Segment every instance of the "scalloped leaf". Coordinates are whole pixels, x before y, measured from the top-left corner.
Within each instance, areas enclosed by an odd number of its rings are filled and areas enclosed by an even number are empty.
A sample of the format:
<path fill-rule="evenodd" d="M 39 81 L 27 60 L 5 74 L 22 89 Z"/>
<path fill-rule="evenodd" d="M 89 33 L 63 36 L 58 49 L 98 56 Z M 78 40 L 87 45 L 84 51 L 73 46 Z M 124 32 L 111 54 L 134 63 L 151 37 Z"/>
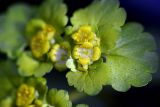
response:
<path fill-rule="evenodd" d="M 0 31 L 0 51 L 7 54 L 8 57 L 12 58 L 16 58 L 22 51 L 26 45 L 26 41 L 25 40 L 22 36 L 20 32 L 15 29 L 12 25 L 8 24 L 8 26 L 13 27 L 13 29 L 11 28 Z"/>
<path fill-rule="evenodd" d="M 33 58 L 34 57 L 30 54 L 32 53 L 25 52 L 24 51 L 20 57 L 19 57 L 17 62 L 19 74 L 22 76 L 31 76 L 33 75 L 37 77 L 40 77 L 51 71 L 53 67 L 53 64 L 52 63 L 42 62 L 39 61 Z"/>
<path fill-rule="evenodd" d="M 48 93 L 47 98 L 47 102 L 51 105 L 55 107 L 72 107 L 72 104 L 70 100 L 69 101 L 69 97 L 68 92 L 67 92 L 64 90 L 51 89 Z"/>
<path fill-rule="evenodd" d="M 73 31 L 79 28 L 80 26 L 85 25 L 90 25 L 98 37 L 99 36 L 101 39 L 101 46 L 102 52 L 108 52 L 108 50 L 114 47 L 118 36 L 121 29 L 121 26 L 124 25 L 126 17 L 126 14 L 124 10 L 125 9 L 119 8 L 119 1 L 117 0 L 95 0 L 93 3 L 84 9 L 79 9 L 81 10 L 76 11 L 71 19 L 71 22 L 73 26 Z M 71 29 L 70 28 L 68 32 L 70 32 Z"/>
<path fill-rule="evenodd" d="M 24 37 L 23 34 L 24 27 L 26 23 L 30 17 L 31 15 L 31 11 L 29 7 L 23 4 L 18 4 L 10 7 L 6 14 L 7 15 L 3 15 L 0 19 L 1 21 L 0 30 L 0 51 L 7 54 L 9 58 L 15 58 L 22 52 L 26 45 L 26 42 Z"/>
<path fill-rule="evenodd" d="M 107 74 L 106 78 L 108 78 L 109 85 L 110 84 L 111 84 L 113 88 L 119 91 L 127 91 L 131 86 L 140 87 L 144 86 L 150 82 L 152 78 L 152 77 L 151 73 L 155 72 L 157 70 L 158 66 L 158 56 L 155 51 L 156 47 L 154 39 L 150 34 L 146 33 L 143 32 L 143 27 L 140 25 L 135 23 L 131 23 L 124 26 L 118 40 L 115 48 L 111 50 L 109 54 L 105 57 L 107 57 L 107 61 L 106 65 L 107 69 Z"/>
<path fill-rule="evenodd" d="M 88 105 L 84 104 L 80 104 L 76 105 L 76 107 L 90 107 Z"/>
<path fill-rule="evenodd" d="M 77 90 L 81 92 L 83 91 L 88 94 L 91 95 L 95 95 L 99 93 L 102 89 L 102 86 L 106 84 L 108 80 L 107 80 L 106 76 L 107 74 L 106 70 L 107 70 L 106 66 L 102 61 L 98 61 L 96 62 L 92 65 L 90 67 L 88 71 L 84 72 L 78 71 L 74 72 L 72 71 L 68 72 L 66 76 L 68 80 L 68 82 L 70 86 L 74 86 Z"/>
<path fill-rule="evenodd" d="M 56 35 L 58 35 L 58 36 L 63 32 L 64 28 L 68 21 L 68 17 L 66 15 L 67 11 L 67 7 L 63 2 L 63 0 L 46 0 L 39 9 L 36 15 L 37 18 L 40 18 L 47 22 L 49 24 L 53 25 L 54 28 L 55 26 L 56 31 Z"/>

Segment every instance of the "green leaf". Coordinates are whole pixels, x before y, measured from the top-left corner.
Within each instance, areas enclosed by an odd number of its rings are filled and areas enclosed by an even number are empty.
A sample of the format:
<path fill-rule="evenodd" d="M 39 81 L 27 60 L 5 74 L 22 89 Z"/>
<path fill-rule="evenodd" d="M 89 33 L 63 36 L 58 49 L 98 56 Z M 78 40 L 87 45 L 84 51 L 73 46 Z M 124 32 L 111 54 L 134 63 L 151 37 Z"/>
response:
<path fill-rule="evenodd" d="M 37 18 L 40 18 L 47 22 L 49 24 L 53 25 L 54 28 L 55 26 L 56 31 L 56 35 L 58 35 L 58 36 L 63 32 L 64 28 L 68 21 L 68 19 L 66 15 L 67 11 L 67 6 L 64 4 L 63 4 L 62 0 L 46 0 L 39 9 L 36 15 Z"/>
<path fill-rule="evenodd" d="M 16 58 L 22 52 L 26 45 L 26 43 L 23 32 L 26 22 L 27 22 L 31 15 L 31 11 L 28 6 L 22 4 L 18 4 L 10 7 L 5 16 L 4 14 L 0 19 L 1 21 L 0 30 L 0 51 L 7 54 L 9 58 Z"/>
<path fill-rule="evenodd" d="M 23 78 L 20 77 L 17 72 L 16 65 L 12 62 L 8 60 L 6 61 L 0 61 L 1 68 L 0 71 L 0 84 L 4 84 L 5 85 L 0 85 L 0 104 L 1 106 L 4 105 L 3 107 L 10 107 L 8 106 L 12 103 L 11 98 L 12 96 L 13 98 L 13 93 L 11 92 L 14 92 L 16 87 L 23 81 Z"/>
<path fill-rule="evenodd" d="M 144 86 L 150 82 L 152 78 L 152 77 L 151 73 L 155 72 L 157 70 L 158 64 L 158 57 L 155 51 L 156 47 L 154 39 L 150 34 L 143 32 L 143 27 L 140 25 L 135 23 L 131 23 L 124 26 L 118 40 L 115 48 L 111 50 L 109 54 L 107 54 L 107 61 L 106 65 L 107 69 L 107 74 L 106 78 L 108 78 L 109 85 L 110 84 L 111 84 L 113 88 L 119 91 L 126 91 L 132 86 L 139 87 Z"/>
<path fill-rule="evenodd" d="M 23 76 L 31 76 L 33 75 L 39 77 L 44 75 L 52 70 L 53 66 L 51 63 L 43 62 L 41 62 L 33 58 L 33 57 L 30 53 L 26 52 L 23 52 L 25 53 L 21 53 L 23 54 L 19 57 L 17 62 L 19 70 L 18 68 L 18 70 L 20 75 Z"/>
<path fill-rule="evenodd" d="M 85 25 L 90 25 L 97 36 L 101 38 L 101 44 L 102 52 L 108 52 L 108 50 L 114 47 L 117 39 L 117 37 L 121 29 L 121 27 L 124 23 L 126 18 L 126 14 L 124 10 L 125 9 L 119 8 L 119 1 L 117 0 L 95 0 L 93 3 L 84 9 L 79 9 L 81 10 L 76 11 L 71 19 L 71 22 L 73 26 L 73 30 L 75 30 L 79 28 L 80 26 Z M 70 32 L 69 30 L 68 32 Z"/>
<path fill-rule="evenodd" d="M 88 105 L 84 104 L 80 104 L 76 105 L 76 107 L 90 107 Z"/>
<path fill-rule="evenodd" d="M 68 92 L 67 92 L 63 90 L 51 89 L 48 93 L 47 98 L 47 102 L 51 105 L 55 107 L 72 107 L 72 104 L 70 100 L 69 101 L 69 97 Z"/>
<path fill-rule="evenodd" d="M 25 26 L 22 24 L 25 24 L 29 19 L 30 18 L 33 11 L 33 9 L 27 5 L 23 4 L 16 4 L 12 6 L 8 9 L 6 16 L 6 20 L 20 25 L 17 25 L 20 27 L 21 25 Z"/>
<path fill-rule="evenodd" d="M 13 106 L 12 102 L 13 104 L 13 99 L 11 97 L 7 97 L 7 98 L 1 100 L 0 102 L 0 106 L 3 107 L 12 107 Z"/>
<path fill-rule="evenodd" d="M 9 62 L 5 61 L 7 62 L 2 62 L 1 60 L 0 64 L 1 65 L 0 74 L 0 81 L 2 84 L 6 84 L 4 85 L 0 85 L 0 91 L 1 89 L 0 94 L 0 102 L 5 96 L 6 98 L 7 94 L 6 92 L 10 91 L 13 87 L 13 85 L 11 83 L 10 78 L 6 78 L 9 76 L 7 75 L 12 75 L 7 73 L 11 71 L 10 70 L 13 68 L 10 66 L 9 67 Z M 14 72 L 14 69 L 13 70 Z"/>
<path fill-rule="evenodd" d="M 21 32 L 17 31 L 13 26 L 13 30 L 12 28 L 6 29 L 3 30 L 3 28 L 0 32 L 0 51 L 4 53 L 7 53 L 8 57 L 12 58 L 16 58 L 22 51 L 26 45 L 26 43 L 24 39 L 20 33 Z M 11 26 L 13 25 L 8 24 L 8 26 L 12 27 Z"/>
<path fill-rule="evenodd" d="M 68 72 L 66 76 L 68 80 L 68 82 L 70 86 L 74 86 L 77 90 L 81 92 L 83 91 L 88 94 L 91 95 L 95 95 L 99 93 L 102 89 L 102 86 L 106 84 L 107 83 L 106 72 L 107 68 L 106 70 L 106 65 L 101 61 L 97 61 L 99 62 L 96 62 L 92 65 L 90 67 L 88 71 L 84 72 L 79 71 L 75 72 L 72 71 Z"/>

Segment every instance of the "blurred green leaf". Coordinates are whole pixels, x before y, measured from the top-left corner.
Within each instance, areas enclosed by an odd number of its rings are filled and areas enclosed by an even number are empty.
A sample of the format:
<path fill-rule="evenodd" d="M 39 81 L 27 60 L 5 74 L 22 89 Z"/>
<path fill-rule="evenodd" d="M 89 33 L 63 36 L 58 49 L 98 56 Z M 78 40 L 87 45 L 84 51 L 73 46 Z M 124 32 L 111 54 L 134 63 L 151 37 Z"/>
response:
<path fill-rule="evenodd" d="M 66 15 L 67 11 L 67 7 L 64 3 L 63 5 L 63 0 L 46 0 L 40 7 L 36 15 L 37 18 L 41 18 L 42 19 L 47 23 L 53 25 L 54 28 L 55 26 L 56 31 L 56 35 L 58 35 L 58 36 L 63 32 L 64 28 L 68 21 L 68 19 Z"/>
<path fill-rule="evenodd" d="M 17 62 L 19 74 L 22 76 L 30 76 L 34 75 L 35 76 L 40 77 L 51 71 L 53 67 L 53 64 L 52 63 L 42 62 L 35 59 L 33 57 L 31 54 L 32 53 L 27 52 L 23 52 L 21 56 L 19 57 Z"/>
<path fill-rule="evenodd" d="M 0 71 L 0 83 L 5 85 L 0 85 L 0 91 L 1 89 L 0 94 L 0 100 L 6 97 L 8 96 L 6 95 L 9 95 L 8 91 L 9 93 L 12 89 L 14 92 L 14 88 L 18 86 L 23 80 L 18 74 L 16 71 L 17 71 L 16 66 L 13 62 L 9 61 L 0 61 L 1 68 Z"/>
<path fill-rule="evenodd" d="M 23 31 L 26 23 L 29 19 L 31 16 L 31 8 L 23 4 L 18 4 L 11 6 L 7 12 L 6 15 L 1 16 L 0 21 L 1 22 L 0 29 L 0 51 L 7 54 L 8 56 L 9 57 L 13 59 L 14 58 L 15 58 L 22 52 L 26 45 L 26 42 L 24 37 L 24 33 Z"/>
<path fill-rule="evenodd" d="M 16 65 L 12 62 L 8 60 L 6 61 L 0 61 L 0 67 L 1 65 L 0 74 L 0 85 L 1 83 L 0 88 L 0 106 L 3 107 L 12 107 L 13 105 L 13 100 L 15 97 L 13 93 L 14 91 L 15 93 L 16 89 L 19 85 L 20 84 L 21 84 L 23 80 L 24 79 L 20 77 L 17 72 Z"/>
<path fill-rule="evenodd" d="M 47 102 L 51 105 L 57 107 L 72 107 L 72 104 L 70 100 L 69 101 L 69 97 L 68 92 L 67 92 L 63 90 L 51 89 L 48 93 L 47 98 Z"/>
<path fill-rule="evenodd" d="M 12 102 L 13 104 L 13 100 L 12 97 L 6 97 L 8 98 L 3 98 L 2 102 L 1 100 L 0 102 L 0 106 L 3 107 L 12 107 L 13 106 Z"/>

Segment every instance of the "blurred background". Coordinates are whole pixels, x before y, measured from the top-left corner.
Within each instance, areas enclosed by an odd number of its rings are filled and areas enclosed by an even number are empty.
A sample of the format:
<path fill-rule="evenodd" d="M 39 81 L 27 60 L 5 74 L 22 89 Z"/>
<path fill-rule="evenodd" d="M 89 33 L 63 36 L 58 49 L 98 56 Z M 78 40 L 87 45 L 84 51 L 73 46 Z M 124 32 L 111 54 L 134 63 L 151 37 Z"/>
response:
<path fill-rule="evenodd" d="M 104 87 L 103 91 L 98 95 L 96 96 L 87 96 L 84 98 L 80 100 L 75 100 L 74 103 L 86 103 L 92 107 L 150 107 L 160 107 L 160 73 L 158 72 L 154 74 L 153 75 L 153 79 L 147 86 L 140 88 L 133 88 L 133 87 L 128 91 L 124 93 L 115 91 L 109 86 Z M 154 36 L 157 43 L 158 49 L 158 53 L 160 53 L 160 0 L 120 0 L 121 7 L 125 8 L 125 9 L 127 13 L 127 22 L 138 22 L 145 26 L 145 31 L 149 32 Z M 65 73 L 61 73 L 53 72 L 49 74 L 45 76 L 47 77 L 49 82 L 48 83 L 50 87 L 55 87 L 59 89 L 65 89 L 69 91 L 73 91 L 73 88 L 69 87 L 66 82 Z M 64 1 L 68 6 L 68 14 L 71 18 L 73 12 L 77 9 L 82 8 L 88 5 L 93 1 L 91 0 L 64 0 Z M 20 2 L 26 3 L 30 5 L 39 5 L 44 0 L 0 0 L 0 13 L 1 13 L 5 12 L 7 8 L 11 5 L 15 3 Z M 5 56 L 1 55 L 0 56 L 1 56 Z"/>

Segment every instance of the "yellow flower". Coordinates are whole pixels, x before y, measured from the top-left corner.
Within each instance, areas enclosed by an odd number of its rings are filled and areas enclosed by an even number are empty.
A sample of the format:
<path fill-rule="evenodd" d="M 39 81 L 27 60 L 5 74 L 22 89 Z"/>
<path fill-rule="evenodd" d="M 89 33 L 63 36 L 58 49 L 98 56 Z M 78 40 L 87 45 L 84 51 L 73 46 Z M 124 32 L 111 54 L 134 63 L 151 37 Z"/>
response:
<path fill-rule="evenodd" d="M 38 33 L 36 32 L 42 31 L 40 30 L 45 29 L 46 25 L 46 24 L 43 20 L 39 19 L 33 19 L 31 20 L 27 23 L 27 25 L 25 31 L 26 32 L 26 36 L 30 38 L 31 37 L 35 35 L 36 34 Z"/>
<path fill-rule="evenodd" d="M 39 59 L 43 57 L 42 56 L 48 52 L 50 48 L 51 42 L 54 41 L 54 36 L 56 32 L 55 28 L 51 25 L 45 23 L 43 20 L 39 19 L 34 19 L 32 20 L 28 23 L 28 24 L 26 28 L 26 34 L 30 41 L 30 46 L 32 53 L 34 57 Z"/>
<path fill-rule="evenodd" d="M 94 47 L 93 49 L 93 53 L 92 60 L 95 61 L 99 59 L 101 55 L 101 51 L 99 47 Z"/>
<path fill-rule="evenodd" d="M 76 45 L 73 50 L 72 54 L 74 59 L 77 59 L 77 62 L 82 65 L 85 70 L 89 69 L 88 68 L 88 65 L 92 64 L 93 62 L 99 59 L 101 55 L 101 51 L 99 47 L 95 46 L 95 47 L 90 43 L 87 42 L 81 45 Z"/>
<path fill-rule="evenodd" d="M 62 42 L 61 44 L 57 44 L 53 45 L 49 53 L 48 54 L 49 59 L 54 63 L 54 67 L 58 70 L 60 71 L 64 71 L 66 68 L 66 62 L 69 57 L 70 53 L 69 52 L 70 48 L 70 44 L 67 42 Z"/>
<path fill-rule="evenodd" d="M 60 48 L 60 45 L 58 44 L 54 44 L 56 45 L 53 45 L 51 50 L 48 54 L 48 55 L 52 62 L 56 62 L 58 60 L 57 56 L 58 58 L 58 52 Z"/>
<path fill-rule="evenodd" d="M 92 31 L 91 27 L 89 26 L 83 26 L 79 28 L 79 30 L 72 35 L 72 39 L 74 40 L 76 44 L 83 44 L 85 42 L 92 42 L 94 39 L 94 35 L 95 35 Z"/>
<path fill-rule="evenodd" d="M 32 103 L 35 98 L 35 88 L 31 86 L 25 85 L 27 84 L 22 84 L 17 91 L 16 104 L 17 106 L 22 107 L 20 106 L 29 107 L 27 106 L 31 107 L 29 105 Z"/>
<path fill-rule="evenodd" d="M 49 51 L 50 47 L 50 42 L 46 36 L 47 35 L 45 35 L 41 32 L 39 32 L 39 34 L 35 36 L 31 39 L 31 41 L 30 45 L 32 53 L 35 58 L 40 58 Z"/>
<path fill-rule="evenodd" d="M 47 36 L 48 40 L 51 40 L 54 36 L 56 32 L 56 31 L 54 27 L 50 25 L 46 25 L 43 30 L 42 29 L 43 34 Z"/>
<path fill-rule="evenodd" d="M 54 27 L 52 25 L 46 24 L 43 20 L 39 19 L 33 19 L 27 24 L 26 29 L 26 35 L 27 37 L 31 37 L 35 35 L 37 35 L 37 33 L 42 32 L 43 32 L 43 34 L 47 36 L 49 40 L 50 39 L 54 37 L 52 36 L 54 36 L 56 31 Z"/>
<path fill-rule="evenodd" d="M 34 102 L 34 104 L 29 105 L 25 106 L 22 107 L 44 107 L 42 106 L 46 104 L 43 104 L 41 100 L 37 100 L 37 98 Z"/>
<path fill-rule="evenodd" d="M 34 107 L 42 107 L 43 104 L 41 100 L 36 100 L 35 103 L 36 106 Z"/>
<path fill-rule="evenodd" d="M 87 71 L 86 70 L 88 69 L 88 65 L 92 64 L 95 61 L 99 60 L 99 59 L 101 55 L 100 44 L 100 40 L 92 30 L 90 26 L 81 26 L 77 32 L 76 32 L 72 35 L 72 39 L 74 40 L 75 45 L 73 49 L 72 54 L 73 58 L 77 60 L 78 64 L 78 68 L 81 70 Z"/>
<path fill-rule="evenodd" d="M 49 53 L 48 54 L 49 57 L 52 62 L 59 62 L 63 63 L 64 61 L 64 64 L 69 56 L 70 44 L 67 42 L 62 42 L 61 44 L 57 44 L 53 45 Z"/>

